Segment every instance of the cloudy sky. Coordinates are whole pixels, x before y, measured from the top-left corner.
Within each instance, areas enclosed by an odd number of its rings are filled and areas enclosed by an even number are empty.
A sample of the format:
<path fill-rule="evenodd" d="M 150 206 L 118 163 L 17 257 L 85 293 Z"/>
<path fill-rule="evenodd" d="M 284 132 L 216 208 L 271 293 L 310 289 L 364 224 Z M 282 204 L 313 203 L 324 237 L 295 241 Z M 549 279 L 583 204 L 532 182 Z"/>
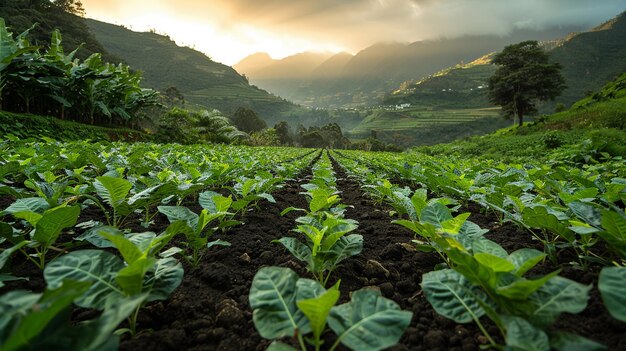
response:
<path fill-rule="evenodd" d="M 123 25 L 137 31 L 153 30 L 168 35 L 180 45 L 190 46 L 207 54 L 216 61 L 232 65 L 253 52 L 267 52 L 275 59 L 306 50 L 323 51 L 346 51 L 354 53 L 374 43 L 382 41 L 413 41 L 443 37 L 456 37 L 469 34 L 483 34 L 506 35 L 516 28 L 544 29 L 549 27 L 568 26 L 592 27 L 626 10 L 626 0 L 82 0 L 88 17 Z"/>

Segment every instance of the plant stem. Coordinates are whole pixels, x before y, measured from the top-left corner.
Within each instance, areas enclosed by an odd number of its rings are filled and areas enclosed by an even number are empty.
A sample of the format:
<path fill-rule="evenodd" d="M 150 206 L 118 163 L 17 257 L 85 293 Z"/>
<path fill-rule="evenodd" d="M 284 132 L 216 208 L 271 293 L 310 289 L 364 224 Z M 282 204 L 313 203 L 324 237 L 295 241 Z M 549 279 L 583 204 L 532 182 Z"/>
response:
<path fill-rule="evenodd" d="M 140 304 L 131 315 L 128 320 L 129 324 L 129 328 L 132 336 L 134 336 L 136 333 L 136 327 L 138 315 L 140 310 L 142 306 Z"/>

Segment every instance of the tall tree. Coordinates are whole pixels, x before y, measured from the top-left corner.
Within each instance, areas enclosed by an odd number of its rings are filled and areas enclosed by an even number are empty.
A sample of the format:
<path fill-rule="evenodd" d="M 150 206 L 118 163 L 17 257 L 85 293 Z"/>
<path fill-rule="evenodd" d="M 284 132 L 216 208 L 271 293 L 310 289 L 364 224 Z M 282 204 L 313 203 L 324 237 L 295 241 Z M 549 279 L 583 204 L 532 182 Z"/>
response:
<path fill-rule="evenodd" d="M 537 41 L 525 41 L 520 43 L 507 46 L 503 51 L 495 55 L 492 62 L 499 66 L 489 81 L 489 98 L 491 102 L 502 107 L 504 114 L 509 117 L 518 117 L 519 126 L 523 126 L 523 118 L 528 115 L 537 112 L 536 105 L 538 101 L 554 100 L 565 89 L 564 80 L 560 72 L 562 66 L 557 63 L 550 63 L 548 54 L 538 45 Z"/>
<path fill-rule="evenodd" d="M 233 122 L 238 129 L 247 133 L 257 132 L 267 127 L 265 121 L 258 116 L 256 112 L 248 108 L 240 107 L 236 111 L 232 117 Z"/>

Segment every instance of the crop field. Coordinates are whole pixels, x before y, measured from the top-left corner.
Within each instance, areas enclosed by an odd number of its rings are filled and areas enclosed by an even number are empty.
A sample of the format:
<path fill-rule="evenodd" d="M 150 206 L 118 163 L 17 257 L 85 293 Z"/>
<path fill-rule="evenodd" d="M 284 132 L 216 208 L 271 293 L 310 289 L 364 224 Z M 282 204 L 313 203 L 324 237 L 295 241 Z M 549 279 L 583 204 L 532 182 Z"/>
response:
<path fill-rule="evenodd" d="M 351 133 L 369 133 L 370 130 L 385 131 L 398 131 L 431 127 L 434 125 L 451 125 L 475 122 L 476 120 L 489 119 L 496 125 L 508 124 L 499 115 L 499 109 L 492 108 L 474 109 L 439 109 L 414 107 L 402 110 L 394 111 L 386 111 L 382 110 L 373 112 L 370 116 L 366 117 Z"/>
<path fill-rule="evenodd" d="M 0 343 L 2 350 L 410 350 L 626 350 L 626 164 L 619 156 L 584 165 L 555 161 L 551 164 L 509 164 L 471 159 L 438 158 L 416 153 L 397 154 L 287 148 L 75 141 L 71 142 L 20 140 L 13 138 L 0 142 Z"/>

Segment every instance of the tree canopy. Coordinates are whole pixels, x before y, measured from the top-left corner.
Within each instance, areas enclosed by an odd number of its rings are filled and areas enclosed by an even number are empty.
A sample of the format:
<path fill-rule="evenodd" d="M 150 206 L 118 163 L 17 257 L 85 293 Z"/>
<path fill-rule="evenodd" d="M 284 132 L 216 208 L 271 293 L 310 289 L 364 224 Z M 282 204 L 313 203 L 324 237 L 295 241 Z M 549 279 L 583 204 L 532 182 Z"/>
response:
<path fill-rule="evenodd" d="M 489 81 L 489 98 L 491 102 L 502 107 L 503 112 L 507 116 L 518 117 L 519 125 L 523 125 L 523 117 L 537 112 L 536 104 L 540 101 L 554 100 L 565 89 L 564 80 L 560 72 L 562 66 L 557 63 L 550 63 L 548 54 L 538 45 L 537 41 L 525 41 L 520 43 L 507 46 L 503 51 L 495 55 L 492 63 L 499 66 Z"/>

